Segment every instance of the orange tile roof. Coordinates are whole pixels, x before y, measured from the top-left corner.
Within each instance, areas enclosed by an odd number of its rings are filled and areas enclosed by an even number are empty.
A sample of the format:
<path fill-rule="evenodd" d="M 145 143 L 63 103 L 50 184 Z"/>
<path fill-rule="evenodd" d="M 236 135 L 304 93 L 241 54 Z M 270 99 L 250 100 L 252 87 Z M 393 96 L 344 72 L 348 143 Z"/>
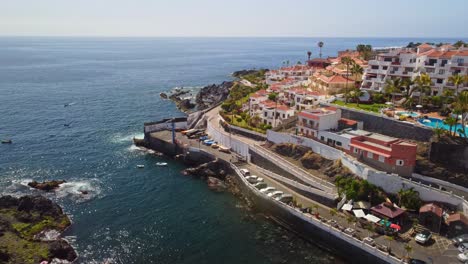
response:
<path fill-rule="evenodd" d="M 317 120 L 319 120 L 319 117 L 311 113 L 306 112 L 302 111 L 304 112 L 301 112 L 297 115 L 303 117 L 310 119 Z"/>
<path fill-rule="evenodd" d="M 455 222 L 460 221 L 464 223 L 466 225 L 468 225 L 468 219 L 465 215 L 460 213 L 456 213 L 449 216 L 446 221 L 448 225 L 449 223 L 449 226 L 451 222 Z"/>
<path fill-rule="evenodd" d="M 437 205 L 433 203 L 430 203 L 425 205 L 420 208 L 419 213 L 424 213 L 431 212 L 438 216 L 438 217 L 442 217 L 443 212 L 442 208 Z"/>
<path fill-rule="evenodd" d="M 349 119 L 343 118 L 342 118 L 338 121 L 344 123 L 349 126 L 353 126 L 353 125 L 357 124 L 357 121 Z"/>

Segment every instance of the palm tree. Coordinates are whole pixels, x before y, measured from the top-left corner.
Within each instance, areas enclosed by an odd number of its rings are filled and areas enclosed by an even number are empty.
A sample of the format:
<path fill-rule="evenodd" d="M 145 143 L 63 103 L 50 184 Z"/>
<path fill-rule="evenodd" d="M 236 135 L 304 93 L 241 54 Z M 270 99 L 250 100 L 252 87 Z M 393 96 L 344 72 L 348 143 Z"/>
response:
<path fill-rule="evenodd" d="M 397 79 L 387 79 L 385 83 L 384 89 L 385 93 L 391 95 L 392 101 L 393 104 L 394 102 L 394 94 L 401 91 L 402 84 L 403 86 L 402 81 L 400 78 L 395 78 Z"/>
<path fill-rule="evenodd" d="M 456 86 L 455 95 L 456 97 L 458 94 L 459 86 L 465 82 L 466 76 L 465 77 L 461 75 L 456 74 L 451 76 L 448 79 L 448 81 L 452 83 Z"/>
<path fill-rule="evenodd" d="M 430 77 L 428 74 L 424 73 L 423 73 L 416 77 L 415 82 L 417 90 L 420 92 L 419 100 L 419 104 L 423 104 L 422 103 L 423 96 L 424 96 L 431 90 L 431 86 L 432 82 Z"/>
<path fill-rule="evenodd" d="M 444 124 L 448 125 L 449 127 L 449 135 L 452 136 L 452 127 L 454 126 L 456 127 L 457 122 L 458 124 L 458 120 L 455 118 L 451 116 L 449 117 L 448 117 L 444 120 Z M 455 132 L 457 131 L 454 131 L 454 135 L 456 134 Z"/>
<path fill-rule="evenodd" d="M 268 99 L 275 102 L 274 120 L 274 124 L 273 127 L 277 126 L 276 125 L 277 112 L 275 111 L 277 111 L 277 107 L 278 93 L 272 92 L 274 93 L 272 93 L 268 95 Z"/>
<path fill-rule="evenodd" d="M 312 53 L 313 52 L 309 51 L 307 53 L 308 57 L 308 61 L 310 61 Z"/>
<path fill-rule="evenodd" d="M 362 91 L 358 88 L 356 89 L 352 91 L 351 91 L 349 96 L 356 102 L 357 106 L 359 106 L 359 99 L 362 95 L 363 97 L 364 92 Z"/>
<path fill-rule="evenodd" d="M 354 62 L 351 68 L 351 72 L 355 77 L 355 82 L 358 83 L 360 82 L 356 79 L 358 79 L 358 75 L 362 75 L 364 70 L 363 69 L 359 64 L 355 63 Z"/>
<path fill-rule="evenodd" d="M 456 112 L 461 114 L 462 118 L 461 119 L 461 126 L 462 124 L 461 132 L 462 136 L 468 139 L 466 135 L 466 124 L 468 113 L 468 90 L 465 90 L 460 93 L 456 98 L 454 105 L 455 106 L 454 108 Z"/>
<path fill-rule="evenodd" d="M 349 66 L 354 62 L 350 57 L 346 56 L 345 56 L 341 58 L 341 63 L 342 63 L 346 65 L 346 88 L 345 86 L 346 92 L 345 92 L 347 95 L 348 91 L 348 82 L 349 70 Z M 347 98 L 345 98 L 345 103 L 348 103 Z"/>
<path fill-rule="evenodd" d="M 320 50 L 319 57 L 322 58 L 322 48 L 324 45 L 325 44 L 321 41 L 319 41 L 318 44 L 317 44 Z"/>

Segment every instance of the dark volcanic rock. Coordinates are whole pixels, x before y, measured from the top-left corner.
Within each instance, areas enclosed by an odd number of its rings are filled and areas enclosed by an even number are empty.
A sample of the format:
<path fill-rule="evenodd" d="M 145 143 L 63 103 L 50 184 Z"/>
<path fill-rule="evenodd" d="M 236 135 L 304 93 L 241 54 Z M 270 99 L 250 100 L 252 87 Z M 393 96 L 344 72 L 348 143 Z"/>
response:
<path fill-rule="evenodd" d="M 214 84 L 212 85 L 206 86 L 200 90 L 196 97 L 196 102 L 198 110 L 203 110 L 215 105 L 227 99 L 229 92 L 230 88 L 232 87 L 234 83 L 226 81 L 218 85 Z"/>
<path fill-rule="evenodd" d="M 268 71 L 268 69 L 264 69 L 256 70 L 252 69 L 250 70 L 244 70 L 236 71 L 233 73 L 232 74 L 233 77 L 239 78 L 245 75 L 254 74 L 260 71 L 261 70 Z"/>
<path fill-rule="evenodd" d="M 168 99 L 168 95 L 166 93 L 162 92 L 160 93 L 160 97 L 164 99 Z"/>
<path fill-rule="evenodd" d="M 52 181 L 45 181 L 41 183 L 39 182 L 33 181 L 27 184 L 29 186 L 33 188 L 45 191 L 51 191 L 56 189 L 60 187 L 60 184 L 67 182 L 63 180 L 54 180 Z"/>
<path fill-rule="evenodd" d="M 186 175 L 190 175 L 202 177 L 213 177 L 224 180 L 227 174 L 228 167 L 227 169 L 223 162 L 221 162 L 217 159 L 216 159 L 212 161 L 198 166 L 199 167 L 185 169 L 183 172 Z"/>
<path fill-rule="evenodd" d="M 27 212 L 36 211 L 43 215 L 55 217 L 63 214 L 62 208 L 50 200 L 42 196 L 24 196 L 19 199 L 18 211 L 25 211 Z"/>
<path fill-rule="evenodd" d="M 192 103 L 190 99 L 185 99 L 180 101 L 178 107 L 183 111 L 189 110 L 194 108 L 196 105 Z"/>
<path fill-rule="evenodd" d="M 17 198 L 7 195 L 8 196 L 4 196 L 0 197 L 0 208 L 6 208 L 17 207 L 19 203 L 19 200 Z"/>
<path fill-rule="evenodd" d="M 50 252 L 54 259 L 55 258 L 64 259 L 70 261 L 74 261 L 77 257 L 77 255 L 75 251 L 66 241 L 61 239 L 53 242 L 50 245 Z"/>

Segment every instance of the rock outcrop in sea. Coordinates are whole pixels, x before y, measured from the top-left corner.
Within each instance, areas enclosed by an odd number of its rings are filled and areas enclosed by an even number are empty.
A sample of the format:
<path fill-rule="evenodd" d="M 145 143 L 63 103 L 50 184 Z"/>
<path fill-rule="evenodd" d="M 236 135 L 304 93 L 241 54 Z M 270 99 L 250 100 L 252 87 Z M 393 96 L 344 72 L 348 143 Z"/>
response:
<path fill-rule="evenodd" d="M 52 262 L 60 262 L 64 263 L 73 261 L 77 258 L 77 254 L 68 242 L 55 235 L 62 232 L 72 224 L 68 217 L 58 205 L 50 200 L 42 196 L 25 196 L 18 198 L 10 196 L 2 196 L 0 199 L 0 263 L 23 263 L 27 264 L 40 263 L 43 261 Z M 47 231 L 54 235 L 52 236 L 46 235 Z"/>
<path fill-rule="evenodd" d="M 33 188 L 45 191 L 51 191 L 61 187 L 59 186 L 67 181 L 61 180 L 53 180 L 51 181 L 47 181 L 41 182 L 33 181 L 28 183 L 28 187 L 29 186 Z"/>

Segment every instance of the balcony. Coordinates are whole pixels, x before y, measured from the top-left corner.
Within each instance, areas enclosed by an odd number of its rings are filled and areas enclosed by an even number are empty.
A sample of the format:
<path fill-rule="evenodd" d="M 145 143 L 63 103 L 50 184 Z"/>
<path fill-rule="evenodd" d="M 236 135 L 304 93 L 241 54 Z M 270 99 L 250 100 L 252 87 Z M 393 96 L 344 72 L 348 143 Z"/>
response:
<path fill-rule="evenodd" d="M 318 130 L 318 124 L 316 124 L 313 126 L 309 124 L 302 122 L 297 122 L 297 126 L 300 126 L 313 129 L 316 130 Z"/>

